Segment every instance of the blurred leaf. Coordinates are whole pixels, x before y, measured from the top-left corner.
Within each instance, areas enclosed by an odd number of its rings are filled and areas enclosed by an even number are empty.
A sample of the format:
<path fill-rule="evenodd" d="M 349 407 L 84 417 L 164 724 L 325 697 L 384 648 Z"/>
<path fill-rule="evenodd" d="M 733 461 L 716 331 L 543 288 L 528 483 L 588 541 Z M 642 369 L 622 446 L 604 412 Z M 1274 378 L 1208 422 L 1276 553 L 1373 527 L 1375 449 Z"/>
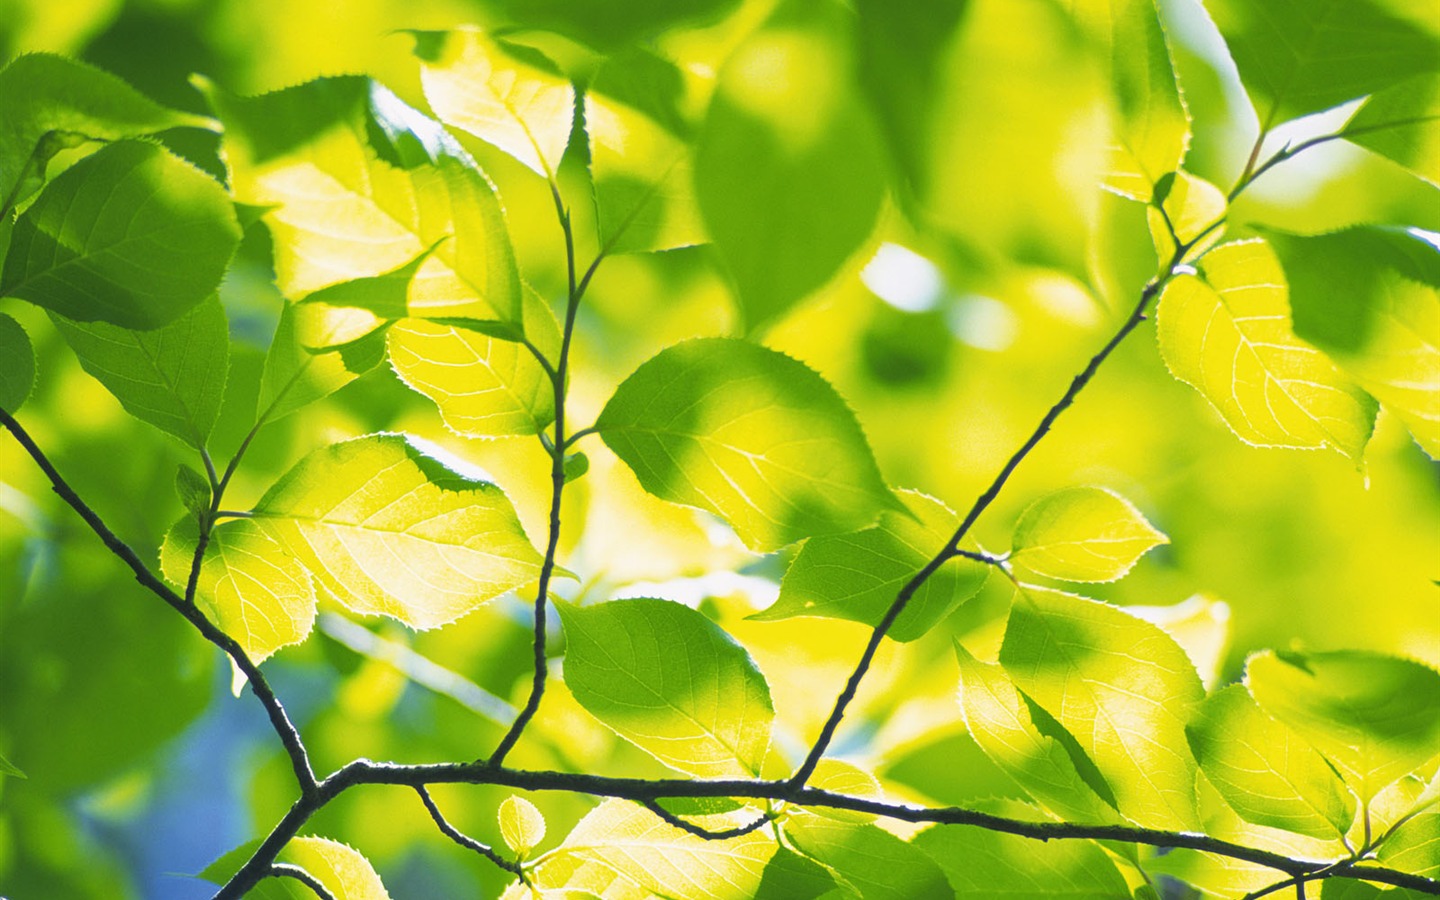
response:
<path fill-rule="evenodd" d="M 1204 691 L 1184 650 L 1159 628 L 1108 604 L 1056 591 L 1024 586 L 1017 591 L 999 659 L 1018 687 L 1071 733 L 1101 772 L 1115 796 L 1120 812 L 1137 823 L 1151 827 L 1196 828 L 1195 763 L 1185 746 L 1184 727 Z"/>
<path fill-rule="evenodd" d="M 1344 371 L 1404 422 L 1419 445 L 1433 458 L 1440 459 L 1440 235 L 1419 230 L 1378 226 L 1361 226 L 1310 238 L 1267 231 L 1289 279 L 1297 333 L 1335 356 Z"/>
<path fill-rule="evenodd" d="M 1168 543 L 1169 539 L 1150 524 L 1133 504 L 1111 491 L 1095 487 L 1075 487 L 1055 492 L 1032 503 L 1022 514 L 1014 529 L 1012 559 L 1016 564 L 1042 575 L 1070 581 L 1089 582 L 1114 581 L 1124 576 L 1145 553 L 1156 546 Z"/>
<path fill-rule="evenodd" d="M 530 800 L 517 796 L 509 796 L 501 803 L 498 813 L 498 822 L 503 839 L 512 852 L 522 859 L 526 858 L 535 847 L 544 839 L 546 831 L 546 822 L 543 814 Z"/>
<path fill-rule="evenodd" d="M 815 537 L 805 543 L 786 572 L 776 603 L 751 618 L 768 621 L 804 615 L 840 618 L 877 626 L 902 587 L 942 549 L 959 526 L 959 518 L 939 501 L 915 491 L 898 491 L 897 495 L 907 511 L 884 511 L 877 526 L 850 534 Z M 888 635 L 899 642 L 918 639 L 979 591 L 989 571 L 985 565 L 959 556 L 945 563 L 919 588 L 892 627 Z"/>
<path fill-rule="evenodd" d="M 28 777 L 19 768 L 15 766 L 2 756 L 0 756 L 0 776 L 10 776 L 24 779 Z"/>
<path fill-rule="evenodd" d="M 848 50 L 855 26 L 850 13 L 834 0 L 786 0 L 772 19 L 734 52 L 724 67 L 695 155 L 696 189 L 705 225 L 735 286 L 746 329 L 753 331 L 775 319 L 826 282 L 871 233 L 884 194 L 882 153 L 872 128 L 842 77 L 852 66 Z"/>
<path fill-rule="evenodd" d="M 1247 663 L 1246 684 L 1262 710 L 1292 728 L 1332 762 L 1362 801 L 1368 803 L 1382 788 L 1431 759 L 1440 743 L 1440 673 L 1418 662 L 1371 652 L 1354 650 L 1317 653 L 1277 653 L 1269 650 L 1252 656 Z"/>
<path fill-rule="evenodd" d="M 1162 356 L 1174 377 L 1198 389 L 1240 439 L 1255 446 L 1312 449 L 1330 447 L 1358 462 L 1371 435 L 1376 409 L 1374 402 L 1350 382 L 1325 355 L 1295 336 L 1291 329 L 1285 275 L 1267 243 L 1252 241 L 1224 245 L 1205 255 L 1199 275 L 1182 275 L 1167 286 L 1159 304 L 1157 331 Z"/>
<path fill-rule="evenodd" d="M 737 5 L 738 0 L 591 0 L 578 4 L 570 0 L 493 0 L 494 4 L 514 18 L 522 26 L 556 31 L 601 50 L 619 50 L 670 29 L 680 28 L 688 24 L 701 24 L 718 18 Z"/>
<path fill-rule="evenodd" d="M 151 329 L 170 323 L 196 306 L 214 291 L 241 239 L 231 203 L 219 184 L 154 144 L 122 140 L 106 146 L 56 177 L 16 222 L 0 284 L 0 294 L 22 298 L 72 319 L 85 322 L 101 321 L 128 328 Z"/>
<path fill-rule="evenodd" d="M 565 682 L 578 702 L 607 726 L 672 768 L 702 778 L 758 776 L 770 743 L 770 727 L 774 714 L 768 685 L 748 653 L 714 622 L 690 608 L 665 600 L 623 599 L 586 607 L 559 605 L 566 637 Z"/>
<path fill-rule="evenodd" d="M 23 405 L 33 391 L 36 379 L 36 360 L 28 335 L 22 326 L 8 315 L 0 314 L 0 410 L 13 414 Z"/>
<path fill-rule="evenodd" d="M 1069 749 L 1060 741 L 1042 732 L 1032 718 L 1030 708 L 1000 665 L 980 663 L 957 643 L 955 647 L 960 666 L 959 702 L 970 734 L 987 756 L 1009 775 L 1042 806 L 1069 820 L 1093 824 L 1108 823 L 1118 819 L 1114 808 L 1096 792 L 1078 769 Z"/>
<path fill-rule="evenodd" d="M 1355 801 L 1327 761 L 1290 729 L 1263 713 L 1241 685 L 1232 685 L 1206 699 L 1187 728 L 1187 738 L 1203 773 L 1230 805 L 1246 821 L 1320 838 L 1345 836 L 1355 816 Z"/>
<path fill-rule="evenodd" d="M 411 316 L 464 318 L 519 323 L 521 311 L 521 287 L 501 207 L 488 180 L 442 126 L 411 108 L 378 83 L 358 76 L 322 79 L 256 97 L 236 97 L 207 86 L 207 96 L 225 125 L 225 152 L 237 201 L 271 207 L 264 219 L 274 236 L 276 283 L 287 297 L 296 298 L 335 284 L 397 270 L 434 246 L 418 270 L 407 299 Z"/>
<path fill-rule="evenodd" d="M 252 515 L 311 573 L 324 591 L 360 615 L 387 615 L 420 630 L 441 626 L 469 613 L 487 601 L 537 579 L 542 559 L 526 538 L 508 498 L 496 485 L 452 470 L 401 435 L 383 434 L 352 439 L 315 451 L 290 470 L 259 501 Z M 426 572 L 425 580 L 415 578 L 416 570 Z"/>
<path fill-rule="evenodd" d="M 1431 183 L 1440 186 L 1440 77 L 1422 76 L 1377 91 L 1358 110 L 1341 132 L 1346 139 L 1395 161 Z"/>
<path fill-rule="evenodd" d="M 1421 900 L 1426 895 L 1403 888 L 1385 888 L 1366 882 L 1349 879 L 1327 879 L 1322 884 L 1320 894 L 1321 900 Z"/>
<path fill-rule="evenodd" d="M 84 141 L 111 141 L 142 136 L 177 127 L 214 129 L 213 120 L 165 108 L 144 97 L 121 79 L 81 62 L 46 53 L 20 56 L 0 71 L 0 109 L 7 111 L 0 127 L 0 208 L 7 208 L 24 199 L 43 183 L 46 165 L 57 151 Z"/>
<path fill-rule="evenodd" d="M 334 392 L 363 374 L 379 366 L 385 356 L 385 330 L 379 329 L 347 344 L 334 346 L 334 341 L 348 324 L 342 318 L 326 315 L 317 307 L 287 303 L 282 311 L 264 364 L 257 406 L 257 418 L 262 421 L 274 421 Z M 324 352 L 311 352 L 311 346 L 334 347 Z"/>
<path fill-rule="evenodd" d="M 505 151 L 541 176 L 553 180 L 571 132 L 575 95 L 571 83 L 551 66 L 543 66 L 524 58 L 479 30 L 470 29 L 447 32 L 414 32 L 426 99 L 441 120 Z"/>
<path fill-rule="evenodd" d="M 607 445 L 633 470 L 647 491 L 666 500 L 705 509 L 724 518 L 750 548 L 768 552 L 809 536 L 843 533 L 872 524 L 885 508 L 903 508 L 885 487 L 857 420 L 833 387 L 807 366 L 779 352 L 739 340 L 699 338 L 670 347 L 646 363 L 620 385 L 595 424 Z"/>
<path fill-rule="evenodd" d="M 74 322 L 52 313 L 52 321 L 77 355 L 82 367 L 114 394 L 128 412 L 197 448 L 204 448 L 218 416 L 228 374 L 230 339 L 225 311 L 215 295 L 164 327 L 149 331 L 136 331 L 100 322 Z"/>
<path fill-rule="evenodd" d="M 314 625 L 317 599 L 308 574 L 296 559 L 291 556 L 254 521 L 241 519 L 219 522 L 211 532 L 197 580 L 195 602 L 215 625 L 238 641 L 253 662 L 261 663 L 279 649 L 306 640 Z M 170 529 L 160 551 L 161 570 L 165 578 L 184 592 L 189 580 L 198 540 L 197 521 L 187 516 Z"/>
<path fill-rule="evenodd" d="M 786 818 L 783 824 L 785 834 L 801 853 L 825 866 L 839 882 L 867 900 L 950 900 L 954 896 L 940 868 L 923 851 L 874 825 L 847 823 L 807 813 L 797 813 Z"/>

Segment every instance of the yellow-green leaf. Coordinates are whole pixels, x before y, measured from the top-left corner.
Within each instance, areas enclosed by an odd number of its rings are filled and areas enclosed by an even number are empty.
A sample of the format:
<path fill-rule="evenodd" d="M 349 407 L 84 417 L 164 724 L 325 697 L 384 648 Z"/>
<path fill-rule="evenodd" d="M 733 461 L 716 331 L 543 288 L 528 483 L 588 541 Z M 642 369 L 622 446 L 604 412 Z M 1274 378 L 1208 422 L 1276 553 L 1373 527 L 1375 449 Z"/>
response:
<path fill-rule="evenodd" d="M 1175 377 L 1197 389 L 1213 406 L 1237 436 L 1251 445 L 1305 449 L 1332 448 L 1358 462 L 1373 428 L 1376 404 L 1346 378 L 1329 358 L 1294 335 L 1284 273 L 1269 246 L 1258 240 L 1221 245 L 1204 257 L 1201 274 L 1180 276 L 1166 288 L 1159 307 L 1157 329 L 1162 357 Z"/>
<path fill-rule="evenodd" d="M 1183 244 L 1194 244 L 1185 255 L 1187 259 L 1194 259 L 1218 243 L 1224 234 L 1223 223 L 1228 206 L 1226 194 L 1212 183 L 1183 171 L 1177 171 L 1170 177 L 1161 179 L 1157 192 L 1165 194 L 1160 208 L 1150 204 L 1146 210 L 1147 220 L 1159 260 L 1168 262 L 1177 250 L 1176 237 Z"/>
<path fill-rule="evenodd" d="M 1078 582 L 1107 582 L 1123 577 L 1144 554 L 1155 546 L 1168 543 L 1168 538 L 1153 527 L 1133 504 L 1109 490 L 1093 487 L 1077 487 L 1058 491 L 1036 501 L 1023 512 L 1014 529 L 1012 559 L 1015 564 L 1049 577 Z"/>
<path fill-rule="evenodd" d="M 331 893 L 335 900 L 390 900 L 390 896 L 370 862 L 356 850 L 344 844 L 321 837 L 302 836 L 292 839 L 279 856 L 279 860 L 298 866 L 320 881 Z"/>
<path fill-rule="evenodd" d="M 32 393 L 36 377 L 36 369 L 34 352 L 28 336 L 23 327 L 14 319 L 0 313 L 0 410 L 10 413 L 17 412 Z"/>
<path fill-rule="evenodd" d="M 543 813 L 531 802 L 525 798 L 512 795 L 501 802 L 498 812 L 498 822 L 502 837 L 509 848 L 520 858 L 525 858 L 544 839 L 546 832 L 546 822 Z"/>

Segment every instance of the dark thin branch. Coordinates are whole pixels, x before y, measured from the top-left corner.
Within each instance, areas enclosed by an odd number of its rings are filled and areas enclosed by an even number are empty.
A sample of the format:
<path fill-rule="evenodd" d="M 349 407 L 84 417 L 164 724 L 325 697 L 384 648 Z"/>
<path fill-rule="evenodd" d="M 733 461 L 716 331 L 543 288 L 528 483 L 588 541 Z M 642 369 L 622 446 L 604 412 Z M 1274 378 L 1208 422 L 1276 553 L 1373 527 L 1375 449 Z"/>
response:
<path fill-rule="evenodd" d="M 745 825 L 723 830 L 712 830 L 696 824 L 670 812 L 653 799 L 639 801 L 652 813 L 667 823 L 697 837 L 708 840 L 724 840 L 747 835 L 759 829 L 775 817 L 767 811 Z"/>
<path fill-rule="evenodd" d="M 416 785 L 415 789 L 437 827 L 443 834 L 457 844 L 482 856 L 503 870 L 513 873 L 525 880 L 523 869 L 519 863 L 506 859 L 490 847 L 464 834 L 451 825 L 435 803 L 424 785 Z"/>
<path fill-rule="evenodd" d="M 301 867 L 282 863 L 273 863 L 267 871 L 267 877 L 288 878 L 301 882 L 322 900 L 337 900 L 332 893 L 317 879 Z"/>

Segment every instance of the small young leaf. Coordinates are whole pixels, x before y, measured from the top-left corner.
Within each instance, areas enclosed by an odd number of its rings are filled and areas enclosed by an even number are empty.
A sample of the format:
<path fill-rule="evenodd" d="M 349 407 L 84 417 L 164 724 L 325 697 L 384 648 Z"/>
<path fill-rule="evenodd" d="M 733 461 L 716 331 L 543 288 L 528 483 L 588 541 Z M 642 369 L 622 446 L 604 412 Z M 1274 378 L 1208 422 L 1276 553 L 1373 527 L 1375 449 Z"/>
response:
<path fill-rule="evenodd" d="M 13 414 L 21 407 L 31 394 L 36 380 L 36 366 L 34 352 L 27 333 L 15 319 L 0 313 L 0 410 Z"/>
<path fill-rule="evenodd" d="M 176 492 L 185 508 L 196 516 L 206 515 L 211 505 L 211 485 L 207 478 L 187 465 L 182 464 L 177 467 L 175 482 Z"/>
<path fill-rule="evenodd" d="M 76 354 L 83 368 L 114 394 L 128 412 L 197 448 L 203 448 L 218 417 L 228 375 L 230 342 L 227 319 L 218 297 L 213 295 L 197 307 L 164 327 L 141 332 L 100 322 L 74 322 L 53 313 L 51 319 Z"/>
<path fill-rule="evenodd" d="M 168 324 L 196 306 L 215 290 L 241 237 L 232 204 L 219 184 L 158 146 L 136 141 L 122 141 L 111 144 L 72 166 L 52 181 L 16 222 L 0 284 L 0 294 L 22 298 L 79 322 L 103 321 L 126 328 L 151 329 Z"/>
<path fill-rule="evenodd" d="M 1158 545 L 1168 543 L 1168 538 L 1153 527 L 1130 502 L 1109 490 L 1093 487 L 1075 487 L 1055 492 L 1031 504 L 1022 514 L 1014 529 L 1012 559 L 1015 564 L 1049 577 L 1078 582 L 1107 582 L 1122 578 L 1146 552 Z"/>
<path fill-rule="evenodd" d="M 546 831 L 545 817 L 533 803 L 523 797 L 509 796 L 501 803 L 498 813 L 498 821 L 502 837 L 506 844 L 519 859 L 527 858 L 531 852 L 544 838 Z"/>
<path fill-rule="evenodd" d="M 201 565 L 195 600 L 211 621 L 240 644 L 254 663 L 261 663 L 280 648 L 304 641 L 312 631 L 316 612 L 316 597 L 309 576 L 303 567 L 254 521 L 242 519 L 221 522 L 213 528 Z M 186 517 L 170 528 L 160 552 L 161 571 L 171 583 L 184 590 L 188 582 L 198 539 L 196 519 Z"/>
<path fill-rule="evenodd" d="M 745 341 L 715 338 L 691 340 L 668 348 L 642 366 L 620 385 L 595 425 L 608 446 L 635 472 L 645 490 L 663 499 L 708 510 L 724 518 L 752 550 L 770 551 L 810 536 L 844 533 L 871 525 L 885 508 L 902 508 L 884 484 L 859 424 L 836 390 L 810 368 L 788 356 Z"/>
<path fill-rule="evenodd" d="M 1183 171 L 1175 171 L 1173 179 L 1167 183 L 1163 199 L 1157 198 L 1160 208 L 1153 204 L 1147 207 L 1147 220 L 1159 260 L 1168 261 L 1177 250 L 1176 237 L 1181 243 L 1194 244 L 1185 257 L 1192 260 L 1219 242 L 1224 233 L 1223 221 L 1228 207 L 1227 195 L 1213 184 Z"/>
<path fill-rule="evenodd" d="M 1256 446 L 1307 449 L 1330 447 L 1358 462 L 1371 435 L 1377 405 L 1349 381 L 1326 356 L 1296 336 L 1291 329 L 1285 274 L 1266 243 L 1249 241 L 1221 246 L 1205 255 L 1202 274 L 1180 276 L 1167 287 L 1159 305 L 1157 331 L 1161 353 L 1173 376 L 1199 390 L 1241 440 Z"/>
<path fill-rule="evenodd" d="M 702 778 L 755 776 L 759 773 L 770 742 L 770 727 L 774 714 L 768 684 L 745 650 L 708 617 L 685 606 L 664 600 L 626 598 L 588 607 L 558 606 L 566 637 L 565 682 L 577 701 L 603 723 L 671 768 Z"/>
<path fill-rule="evenodd" d="M 1430 75 L 1414 78 L 1379 91 L 1368 99 L 1348 122 L 1342 132 L 1346 139 L 1394 161 L 1432 184 L 1440 186 L 1440 77 Z"/>
<path fill-rule="evenodd" d="M 958 526 L 959 518 L 939 501 L 914 491 L 899 491 L 898 495 L 910 514 L 885 510 L 876 526 L 855 533 L 812 538 L 805 543 L 785 574 L 776 603 L 751 618 L 768 621 L 804 615 L 846 619 L 876 626 L 880 622 L 899 591 L 945 545 Z M 891 638 L 904 642 L 919 638 L 980 590 L 989 571 L 985 565 L 959 556 L 940 567 L 914 595 L 889 632 Z"/>
<path fill-rule="evenodd" d="M 837 880 L 867 900 L 953 900 L 954 895 L 940 867 L 923 851 L 874 825 L 847 823 L 801 811 L 788 817 L 783 826 L 786 835 L 803 854 L 825 866 Z"/>
<path fill-rule="evenodd" d="M 588 456 L 584 452 L 567 453 L 563 462 L 564 482 L 568 484 L 582 477 L 588 472 L 590 465 Z"/>
<path fill-rule="evenodd" d="M 528 541 L 509 499 L 495 484 L 454 471 L 400 434 L 377 434 L 338 443 L 312 453 L 283 476 L 261 499 L 252 514 L 315 578 L 320 587 L 359 615 L 389 615 L 418 630 L 450 623 L 504 592 L 523 586 L 538 577 L 542 559 Z"/>
<path fill-rule="evenodd" d="M 1440 673 L 1420 662 L 1364 651 L 1341 651 L 1299 654 L 1268 651 L 1249 658 L 1245 681 L 1260 708 L 1297 732 L 1333 763 L 1364 803 L 1375 797 L 1382 788 L 1416 769 L 1433 756 L 1440 745 Z"/>
<path fill-rule="evenodd" d="M 1186 731 L 1191 749 L 1207 779 L 1245 821 L 1321 838 L 1346 835 L 1355 816 L 1355 801 L 1325 759 L 1288 728 L 1263 713 L 1241 685 L 1232 685 L 1211 696 L 1202 704 Z"/>
<path fill-rule="evenodd" d="M 1158 627 L 1107 604 L 1061 592 L 1023 586 L 1017 590 L 999 659 L 1017 687 L 1073 734 L 1113 790 L 1120 812 L 1135 822 L 1152 827 L 1191 829 L 1196 828 L 1195 763 L 1185 744 L 1184 727 L 1204 692 L 1194 668 L 1184 651 Z"/>

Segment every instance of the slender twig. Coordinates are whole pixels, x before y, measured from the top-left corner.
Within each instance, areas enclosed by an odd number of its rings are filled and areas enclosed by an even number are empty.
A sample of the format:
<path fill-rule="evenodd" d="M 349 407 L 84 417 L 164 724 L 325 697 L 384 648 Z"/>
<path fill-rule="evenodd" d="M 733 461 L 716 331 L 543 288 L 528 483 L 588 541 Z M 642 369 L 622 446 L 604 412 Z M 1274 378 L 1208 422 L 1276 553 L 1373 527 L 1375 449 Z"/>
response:
<path fill-rule="evenodd" d="M 1345 133 L 1333 133 L 1312 138 L 1293 145 L 1287 144 L 1257 167 L 1247 170 L 1227 197 L 1228 202 L 1233 202 L 1251 185 L 1261 176 L 1276 166 L 1311 148 L 1345 137 Z M 1259 148 L 1257 143 L 1256 153 Z"/>
<path fill-rule="evenodd" d="M 590 426 L 573 432 L 567 439 L 562 449 L 567 449 L 583 438 L 599 432 L 595 426 Z"/>
<path fill-rule="evenodd" d="M 318 896 L 322 900 L 336 900 L 333 894 L 315 877 L 299 866 L 281 863 L 273 863 L 267 871 L 267 877 L 286 878 L 296 880 L 303 884 Z"/>
<path fill-rule="evenodd" d="M 451 825 L 437 806 L 424 785 L 416 785 L 415 789 L 437 827 L 443 834 L 457 844 L 482 856 L 500 868 L 519 876 L 525 881 L 524 870 L 518 862 L 508 860 L 490 847 L 466 835 Z"/>
<path fill-rule="evenodd" d="M 744 825 L 722 830 L 712 830 L 689 821 L 666 810 L 656 799 L 646 799 L 639 802 L 647 809 L 667 823 L 692 835 L 708 840 L 725 840 L 746 835 L 758 830 L 774 818 L 771 812 L 761 813 L 756 819 Z"/>

